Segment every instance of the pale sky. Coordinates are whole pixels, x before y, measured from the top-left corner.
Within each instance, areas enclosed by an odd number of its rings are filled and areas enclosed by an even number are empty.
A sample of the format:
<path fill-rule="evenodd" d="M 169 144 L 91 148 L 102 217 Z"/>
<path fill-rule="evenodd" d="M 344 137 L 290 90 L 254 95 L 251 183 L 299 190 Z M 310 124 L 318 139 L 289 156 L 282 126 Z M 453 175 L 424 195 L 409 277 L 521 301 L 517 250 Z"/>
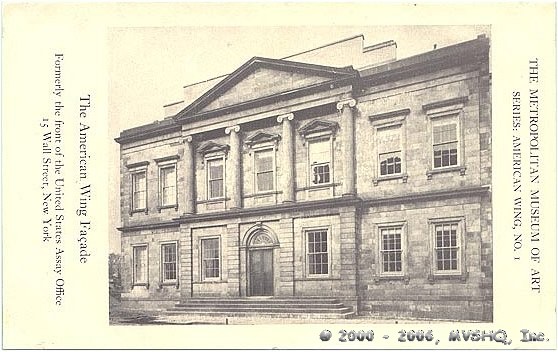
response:
<path fill-rule="evenodd" d="M 490 26 L 390 26 L 350 27 L 346 26 L 279 27 L 151 27 L 111 29 L 108 36 L 109 72 L 109 135 L 111 139 L 118 136 L 121 130 L 163 119 L 163 105 L 182 100 L 182 86 L 231 72 L 254 56 L 280 58 L 363 33 L 366 46 L 394 39 L 397 44 L 397 58 L 400 59 L 432 50 L 435 43 L 438 48 L 461 42 L 474 39 L 480 34 L 490 35 Z M 111 252 L 120 251 L 119 233 L 115 228 L 120 226 L 119 205 L 119 172 L 118 168 L 119 146 L 114 141 L 108 160 L 113 167 L 109 167 L 110 176 L 111 216 L 109 223 L 111 230 L 109 245 Z"/>

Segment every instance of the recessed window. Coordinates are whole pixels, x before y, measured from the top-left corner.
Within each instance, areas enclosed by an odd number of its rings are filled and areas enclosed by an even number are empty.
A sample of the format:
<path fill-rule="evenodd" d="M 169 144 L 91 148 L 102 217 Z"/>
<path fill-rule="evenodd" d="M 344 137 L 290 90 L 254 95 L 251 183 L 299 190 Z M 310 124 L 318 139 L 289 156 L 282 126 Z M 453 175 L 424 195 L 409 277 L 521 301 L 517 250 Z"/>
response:
<path fill-rule="evenodd" d="M 161 245 L 161 252 L 162 274 L 162 282 L 173 282 L 177 280 L 177 243 L 167 243 Z"/>
<path fill-rule="evenodd" d="M 142 210 L 147 208 L 146 202 L 147 198 L 146 195 L 147 191 L 147 187 L 146 170 L 142 171 L 136 172 L 132 174 L 132 210 Z"/>
<path fill-rule="evenodd" d="M 439 168 L 459 165 L 458 164 L 458 131 L 457 122 L 452 122 L 433 125 L 433 162 L 434 168 Z"/>
<path fill-rule="evenodd" d="M 259 192 L 271 191 L 275 189 L 274 182 L 275 184 L 274 163 L 274 149 L 267 149 L 265 150 L 255 151 L 254 155 L 255 173 L 256 191 Z"/>
<path fill-rule="evenodd" d="M 223 157 L 218 159 L 207 160 L 207 178 L 208 198 L 211 199 L 224 197 L 224 161 Z"/>
<path fill-rule="evenodd" d="M 202 263 L 202 275 L 203 279 L 216 279 L 220 277 L 220 247 L 219 238 L 211 238 L 207 239 L 201 239 Z"/>
<path fill-rule="evenodd" d="M 403 251 L 402 226 L 394 226 L 392 227 L 388 227 L 380 228 L 380 239 L 381 243 L 380 248 L 381 270 L 381 274 L 395 274 L 402 273 L 403 269 Z"/>
<path fill-rule="evenodd" d="M 133 246 L 133 284 L 147 284 L 147 248 L 146 244 L 141 246 Z"/>
<path fill-rule="evenodd" d="M 317 185 L 318 184 L 326 184 L 332 182 L 331 153 L 331 142 L 329 138 L 324 139 L 314 140 L 308 142 L 310 175 L 311 184 Z"/>
<path fill-rule="evenodd" d="M 319 230 L 310 230 L 306 232 L 307 246 L 307 259 L 308 275 L 327 275 L 329 272 L 328 243 L 328 229 L 321 229 Z"/>
<path fill-rule="evenodd" d="M 176 167 L 175 165 L 160 167 L 160 196 L 161 206 L 176 205 L 177 201 L 176 182 Z"/>
<path fill-rule="evenodd" d="M 397 174 L 401 173 L 401 152 L 397 151 L 397 152 L 385 153 L 379 154 L 380 166 L 380 176 Z"/>
<path fill-rule="evenodd" d="M 402 173 L 402 159 L 400 135 L 401 135 L 401 128 L 399 124 L 395 126 L 393 126 L 382 128 L 378 128 L 377 133 L 378 156 L 380 176 L 394 175 Z"/>
<path fill-rule="evenodd" d="M 434 245 L 435 257 L 435 270 L 439 272 L 445 272 L 460 271 L 459 233 L 459 223 L 455 222 L 450 222 L 446 223 L 439 223 L 434 225 L 434 239 L 435 247 Z"/>

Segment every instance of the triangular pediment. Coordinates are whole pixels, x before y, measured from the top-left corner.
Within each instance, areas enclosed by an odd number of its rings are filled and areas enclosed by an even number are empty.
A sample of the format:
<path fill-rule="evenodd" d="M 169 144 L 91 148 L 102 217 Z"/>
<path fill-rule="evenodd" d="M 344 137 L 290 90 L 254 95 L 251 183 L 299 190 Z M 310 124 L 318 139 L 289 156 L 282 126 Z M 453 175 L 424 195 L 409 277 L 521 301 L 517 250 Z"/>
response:
<path fill-rule="evenodd" d="M 257 132 L 245 139 L 245 143 L 249 146 L 255 145 L 261 143 L 274 142 L 279 140 L 280 136 L 276 134 L 264 132 Z"/>
<path fill-rule="evenodd" d="M 299 128 L 299 133 L 304 136 L 314 133 L 323 132 L 330 132 L 332 133 L 336 131 L 338 127 L 338 123 L 325 120 L 320 120 L 316 119 L 316 120 L 311 121 Z"/>
<path fill-rule="evenodd" d="M 264 99 L 280 96 L 290 92 L 295 92 L 340 80 L 355 77 L 358 73 L 351 67 L 339 68 L 282 60 L 254 57 L 225 78 L 176 115 L 176 119 L 184 119 L 190 116 L 221 110 L 251 102 L 260 102 Z"/>
<path fill-rule="evenodd" d="M 197 151 L 201 154 L 217 153 L 218 152 L 225 153 L 229 150 L 229 146 L 227 145 L 217 143 L 210 141 L 208 141 L 200 146 Z"/>

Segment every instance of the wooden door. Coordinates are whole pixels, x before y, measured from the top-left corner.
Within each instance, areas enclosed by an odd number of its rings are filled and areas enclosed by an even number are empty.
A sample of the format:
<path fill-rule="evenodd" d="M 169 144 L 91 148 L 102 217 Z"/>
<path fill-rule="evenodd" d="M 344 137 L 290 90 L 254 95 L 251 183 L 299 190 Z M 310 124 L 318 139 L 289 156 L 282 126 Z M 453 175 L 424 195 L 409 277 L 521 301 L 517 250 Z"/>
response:
<path fill-rule="evenodd" d="M 250 260 L 249 264 L 250 276 L 250 296 L 273 296 L 273 249 L 259 249 L 250 251 Z"/>

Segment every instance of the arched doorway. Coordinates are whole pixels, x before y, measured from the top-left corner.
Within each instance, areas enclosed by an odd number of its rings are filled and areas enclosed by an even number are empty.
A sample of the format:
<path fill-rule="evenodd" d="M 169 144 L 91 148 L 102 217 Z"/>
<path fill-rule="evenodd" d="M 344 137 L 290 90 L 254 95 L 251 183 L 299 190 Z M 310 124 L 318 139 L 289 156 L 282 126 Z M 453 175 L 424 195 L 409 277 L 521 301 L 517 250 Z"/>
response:
<path fill-rule="evenodd" d="M 248 296 L 274 296 L 274 248 L 279 247 L 275 236 L 265 229 L 261 228 L 256 230 L 249 236 L 247 246 L 247 262 Z"/>

